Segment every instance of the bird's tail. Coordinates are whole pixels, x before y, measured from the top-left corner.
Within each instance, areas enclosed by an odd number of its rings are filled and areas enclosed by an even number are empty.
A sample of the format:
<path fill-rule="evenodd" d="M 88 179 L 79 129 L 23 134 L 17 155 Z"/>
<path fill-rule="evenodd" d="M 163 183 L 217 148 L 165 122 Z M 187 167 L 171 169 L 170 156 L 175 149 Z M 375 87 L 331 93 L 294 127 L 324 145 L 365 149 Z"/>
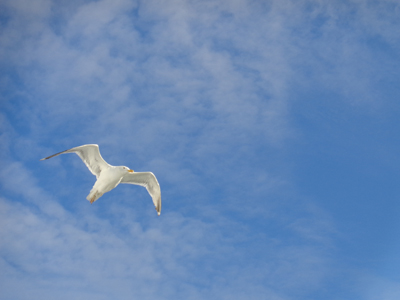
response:
<path fill-rule="evenodd" d="M 97 191 L 97 190 L 93 188 L 90 192 L 86 199 L 89 201 L 90 201 L 91 204 L 101 197 L 104 194 Z"/>

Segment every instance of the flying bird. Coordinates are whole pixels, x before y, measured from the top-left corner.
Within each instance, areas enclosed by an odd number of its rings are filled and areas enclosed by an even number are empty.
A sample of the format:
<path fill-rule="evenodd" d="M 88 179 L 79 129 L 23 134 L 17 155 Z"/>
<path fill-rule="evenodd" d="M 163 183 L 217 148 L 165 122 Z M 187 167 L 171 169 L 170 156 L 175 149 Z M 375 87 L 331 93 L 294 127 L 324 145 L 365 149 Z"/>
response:
<path fill-rule="evenodd" d="M 94 144 L 89 144 L 72 148 L 55 154 L 42 159 L 40 160 L 45 160 L 66 153 L 76 153 L 82 160 L 91 172 L 97 179 L 92 189 L 86 199 L 92 203 L 93 203 L 105 193 L 113 189 L 120 183 L 125 183 L 139 185 L 145 187 L 151 196 L 157 212 L 159 216 L 161 212 L 161 193 L 159 184 L 155 176 L 152 172 L 135 172 L 131 169 L 125 166 L 111 166 L 104 160 L 100 154 L 98 145 Z"/>

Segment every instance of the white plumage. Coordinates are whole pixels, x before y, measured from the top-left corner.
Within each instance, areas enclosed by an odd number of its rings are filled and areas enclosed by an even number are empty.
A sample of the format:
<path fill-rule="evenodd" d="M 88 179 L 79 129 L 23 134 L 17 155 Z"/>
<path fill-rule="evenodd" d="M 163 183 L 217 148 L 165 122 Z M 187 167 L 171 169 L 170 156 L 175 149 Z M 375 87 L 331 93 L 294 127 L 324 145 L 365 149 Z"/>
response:
<path fill-rule="evenodd" d="M 93 175 L 95 175 L 97 179 L 92 189 L 87 197 L 91 204 L 105 193 L 115 188 L 120 183 L 126 183 L 138 185 L 145 187 L 151 196 L 158 214 L 159 216 L 161 212 L 161 193 L 159 184 L 156 178 L 152 172 L 135 172 L 127 167 L 123 166 L 111 166 L 101 157 L 98 145 L 94 144 L 88 144 L 66 150 L 42 159 L 40 160 L 44 160 L 66 153 L 76 153 L 86 165 Z"/>

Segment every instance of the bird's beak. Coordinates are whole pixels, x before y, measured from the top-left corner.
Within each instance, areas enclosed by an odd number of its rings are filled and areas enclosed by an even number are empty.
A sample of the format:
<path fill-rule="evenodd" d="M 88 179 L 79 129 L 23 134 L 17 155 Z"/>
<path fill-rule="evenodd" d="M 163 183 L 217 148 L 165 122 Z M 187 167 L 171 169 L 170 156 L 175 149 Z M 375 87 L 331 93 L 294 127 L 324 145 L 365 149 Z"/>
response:
<path fill-rule="evenodd" d="M 135 172 L 131 169 L 129 169 L 128 172 L 132 173 Z"/>

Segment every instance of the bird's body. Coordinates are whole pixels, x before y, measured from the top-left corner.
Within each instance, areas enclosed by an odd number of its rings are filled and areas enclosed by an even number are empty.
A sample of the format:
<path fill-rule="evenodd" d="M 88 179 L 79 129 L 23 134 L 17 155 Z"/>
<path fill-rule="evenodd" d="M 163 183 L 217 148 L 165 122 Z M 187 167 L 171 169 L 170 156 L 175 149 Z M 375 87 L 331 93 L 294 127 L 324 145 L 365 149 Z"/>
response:
<path fill-rule="evenodd" d="M 42 159 L 40 160 L 45 160 L 64 153 L 76 153 L 83 161 L 92 173 L 97 179 L 92 189 L 87 197 L 88 200 L 92 203 L 102 196 L 105 193 L 113 189 L 121 183 L 126 183 L 140 185 L 146 187 L 152 199 L 159 216 L 161 212 L 161 194 L 160 187 L 156 178 L 152 172 L 135 172 L 127 167 L 123 166 L 111 166 L 101 157 L 98 146 L 99 145 L 91 144 L 73 148 L 63 151 Z"/>
<path fill-rule="evenodd" d="M 123 176 L 126 171 L 125 169 L 118 167 L 110 166 L 110 167 L 102 171 L 97 179 L 97 180 L 92 189 L 86 199 L 92 203 L 102 196 L 105 193 L 115 188 L 121 181 Z"/>

